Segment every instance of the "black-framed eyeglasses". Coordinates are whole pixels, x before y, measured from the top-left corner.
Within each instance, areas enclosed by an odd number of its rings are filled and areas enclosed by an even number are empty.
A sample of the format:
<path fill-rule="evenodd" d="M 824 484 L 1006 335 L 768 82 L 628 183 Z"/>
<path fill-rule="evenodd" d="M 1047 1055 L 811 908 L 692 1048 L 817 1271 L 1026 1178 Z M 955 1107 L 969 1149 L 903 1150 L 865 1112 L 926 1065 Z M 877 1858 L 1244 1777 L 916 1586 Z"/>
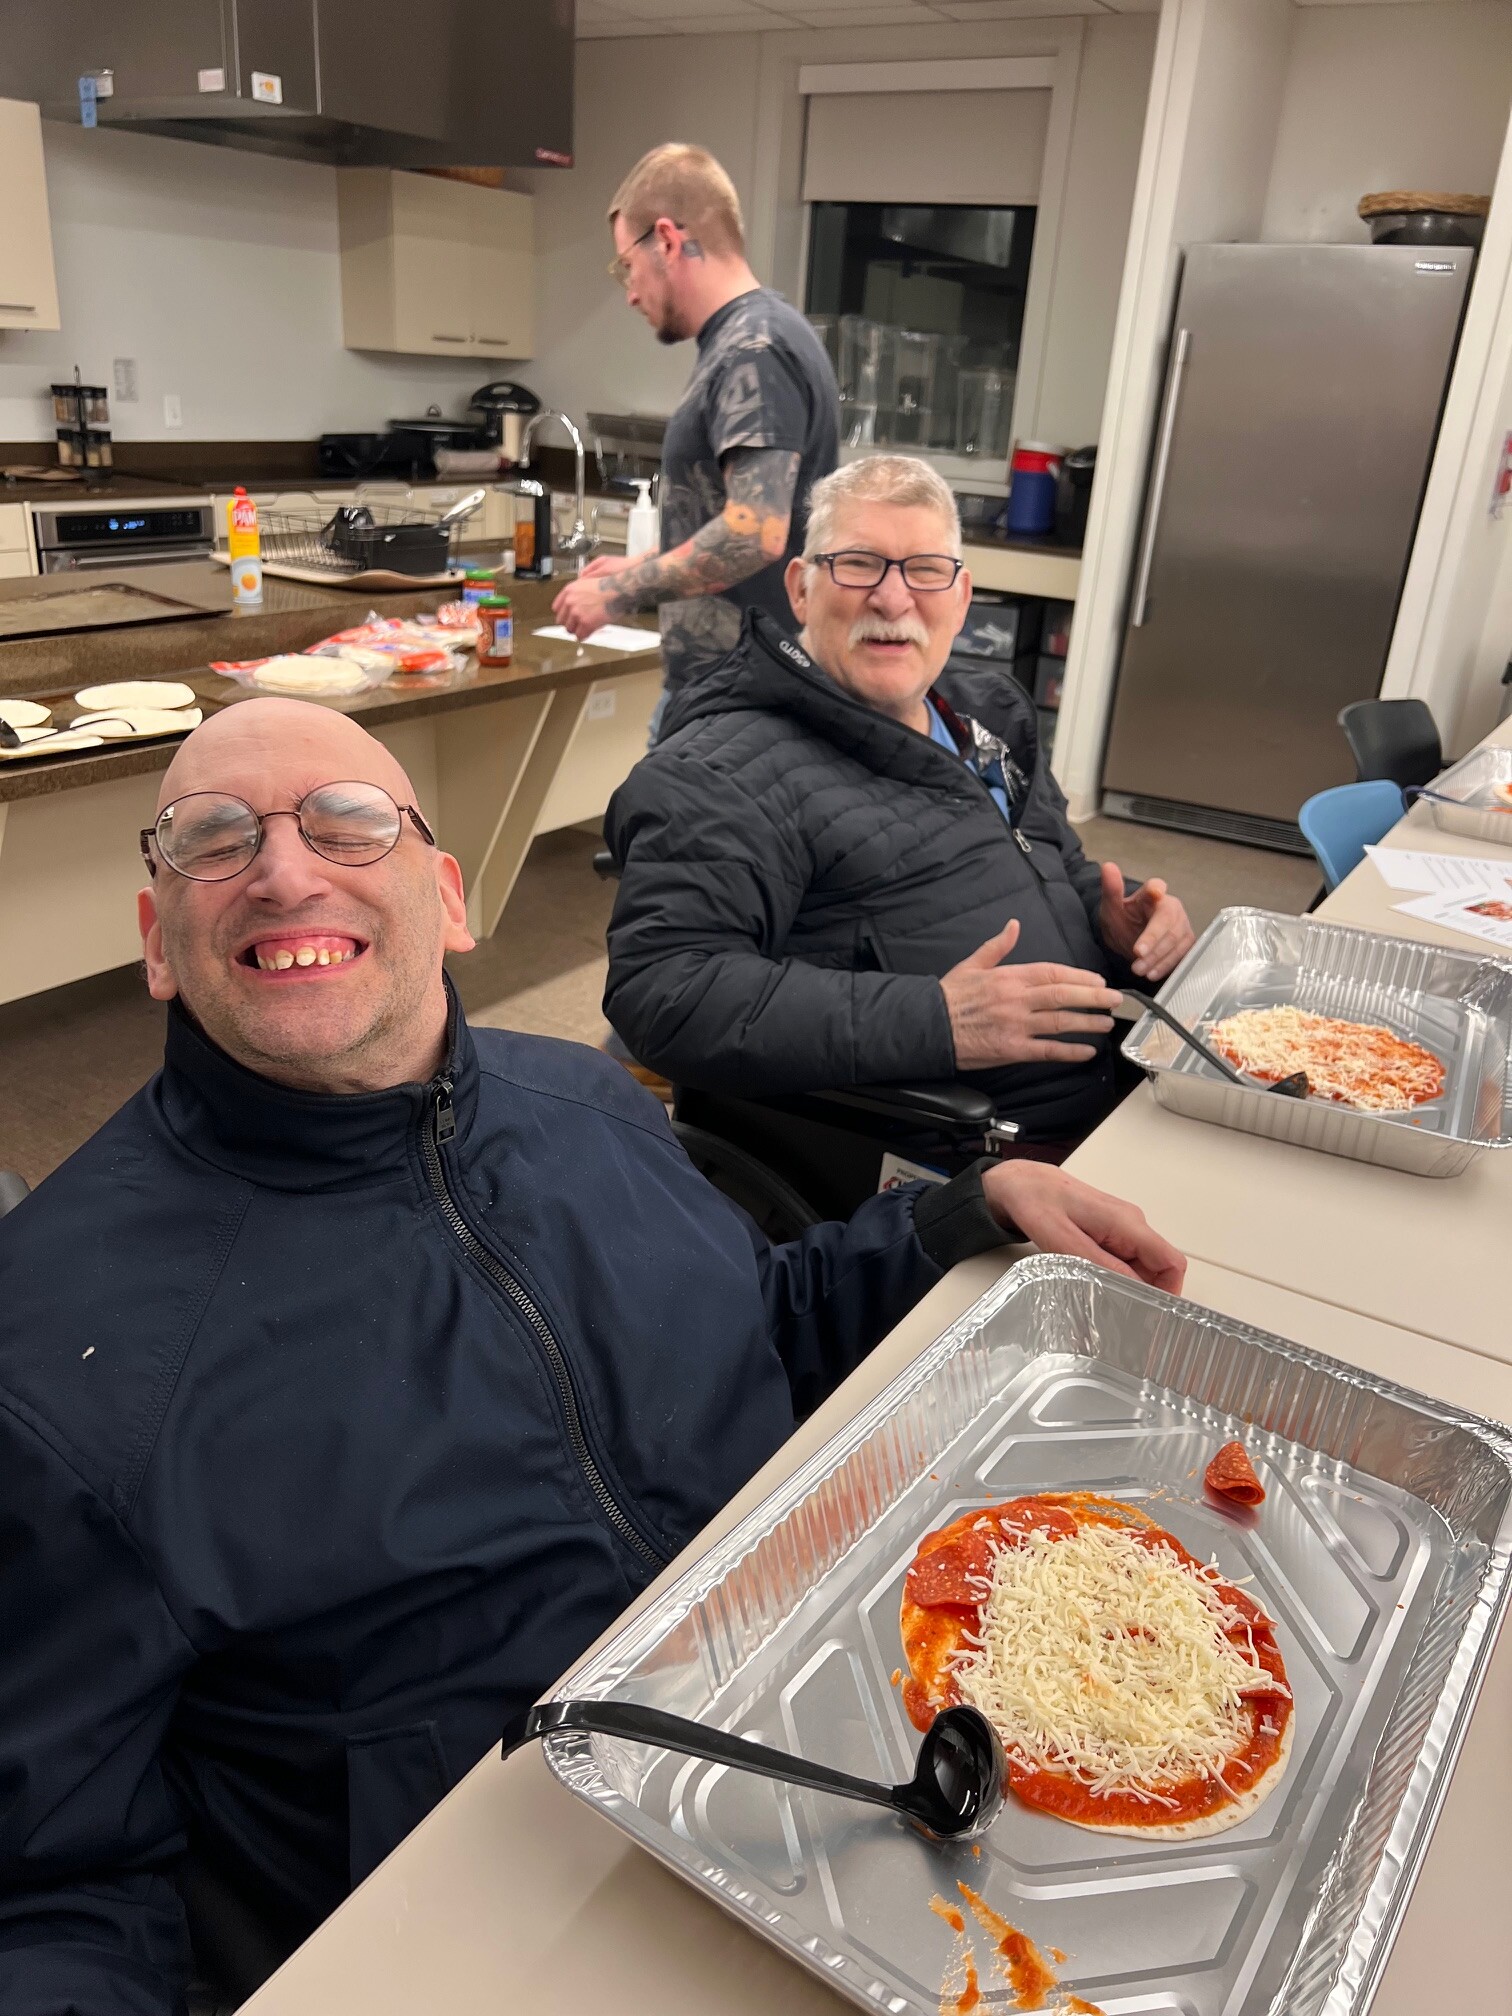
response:
<path fill-rule="evenodd" d="M 915 593 L 941 592 L 953 586 L 964 564 L 961 559 L 941 554 L 916 554 L 894 559 L 863 549 L 848 549 L 842 551 L 808 556 L 812 563 L 826 567 L 836 584 L 848 588 L 871 589 L 881 585 L 890 569 L 896 568 L 906 586 Z"/>
<path fill-rule="evenodd" d="M 398 804 L 384 788 L 364 781 L 339 780 L 314 787 L 290 810 L 260 813 L 238 796 L 217 792 L 194 792 L 175 800 L 160 813 L 154 825 L 140 832 L 140 847 L 150 875 L 156 875 L 157 857 L 176 873 L 190 880 L 213 882 L 231 879 L 247 870 L 262 848 L 267 820 L 279 816 L 295 817 L 303 842 L 320 858 L 339 866 L 374 865 L 394 850 L 402 834 L 406 815 L 426 845 L 436 846 L 435 837 L 416 807 Z"/>
<path fill-rule="evenodd" d="M 611 278 L 623 287 L 627 285 L 630 277 L 629 255 L 655 234 L 657 219 L 626 248 L 625 253 L 617 256 L 608 263 L 607 270 Z"/>

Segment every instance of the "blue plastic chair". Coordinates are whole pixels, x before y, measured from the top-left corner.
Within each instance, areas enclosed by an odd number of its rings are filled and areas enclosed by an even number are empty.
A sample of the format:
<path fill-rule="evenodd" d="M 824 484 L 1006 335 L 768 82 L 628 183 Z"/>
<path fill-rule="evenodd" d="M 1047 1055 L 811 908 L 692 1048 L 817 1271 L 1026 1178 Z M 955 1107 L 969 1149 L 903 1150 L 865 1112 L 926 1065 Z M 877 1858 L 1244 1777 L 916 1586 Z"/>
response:
<path fill-rule="evenodd" d="M 1365 847 L 1377 843 L 1404 814 L 1405 802 L 1401 787 L 1391 780 L 1378 779 L 1339 786 L 1317 793 L 1304 803 L 1298 815 L 1299 824 L 1323 872 L 1327 889 L 1331 892 L 1363 860 Z"/>

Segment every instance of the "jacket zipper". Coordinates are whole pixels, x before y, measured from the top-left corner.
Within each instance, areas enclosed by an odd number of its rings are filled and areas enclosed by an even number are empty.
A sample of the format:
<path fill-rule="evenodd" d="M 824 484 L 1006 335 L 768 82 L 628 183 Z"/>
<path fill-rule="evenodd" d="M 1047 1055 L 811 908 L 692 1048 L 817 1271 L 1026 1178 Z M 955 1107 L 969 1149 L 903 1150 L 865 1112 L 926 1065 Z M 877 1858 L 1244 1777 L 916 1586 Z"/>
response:
<path fill-rule="evenodd" d="M 448 1187 L 440 1150 L 456 1133 L 452 1080 L 444 1075 L 434 1081 L 434 1112 L 429 1125 L 422 1126 L 422 1150 L 431 1186 L 449 1228 L 462 1247 L 523 1316 L 539 1342 L 562 1404 L 569 1446 L 602 1512 L 617 1534 L 650 1566 L 663 1567 L 667 1558 L 647 1542 L 613 1496 L 596 1463 L 587 1442 L 575 1388 L 563 1351 L 539 1308 L 514 1275 L 478 1239 L 467 1224 Z"/>

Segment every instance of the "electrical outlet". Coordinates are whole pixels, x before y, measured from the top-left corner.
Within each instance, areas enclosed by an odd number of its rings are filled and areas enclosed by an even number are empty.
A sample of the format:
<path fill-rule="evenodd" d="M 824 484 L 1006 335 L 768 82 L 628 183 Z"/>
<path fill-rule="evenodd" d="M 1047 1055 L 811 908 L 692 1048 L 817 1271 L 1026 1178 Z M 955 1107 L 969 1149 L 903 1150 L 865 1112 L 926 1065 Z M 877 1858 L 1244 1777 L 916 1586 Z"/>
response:
<path fill-rule="evenodd" d="M 615 714 L 617 697 L 613 688 L 604 688 L 591 693 L 586 710 L 586 718 L 590 720 L 599 720 L 609 718 Z"/>
<path fill-rule="evenodd" d="M 113 360 L 113 396 L 118 404 L 137 403 L 139 398 L 138 385 L 137 362 L 134 358 L 118 357 Z"/>
<path fill-rule="evenodd" d="M 175 393 L 166 393 L 163 398 L 163 417 L 164 425 L 169 428 L 180 428 L 183 424 L 182 408 L 180 397 Z"/>

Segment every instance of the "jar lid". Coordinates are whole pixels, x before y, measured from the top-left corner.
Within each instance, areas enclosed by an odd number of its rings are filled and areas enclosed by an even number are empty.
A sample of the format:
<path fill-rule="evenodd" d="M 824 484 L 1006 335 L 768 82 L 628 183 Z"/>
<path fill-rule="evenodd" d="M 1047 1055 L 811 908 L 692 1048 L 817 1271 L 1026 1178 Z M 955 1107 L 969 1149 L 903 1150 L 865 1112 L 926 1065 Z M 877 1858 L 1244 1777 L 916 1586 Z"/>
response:
<path fill-rule="evenodd" d="M 479 606 L 485 609 L 510 609 L 512 605 L 510 597 L 506 595 L 494 595 L 483 598 Z"/>
<path fill-rule="evenodd" d="M 464 578 L 468 581 L 493 580 L 496 576 L 496 569 L 479 566 L 471 566 L 466 569 Z"/>

